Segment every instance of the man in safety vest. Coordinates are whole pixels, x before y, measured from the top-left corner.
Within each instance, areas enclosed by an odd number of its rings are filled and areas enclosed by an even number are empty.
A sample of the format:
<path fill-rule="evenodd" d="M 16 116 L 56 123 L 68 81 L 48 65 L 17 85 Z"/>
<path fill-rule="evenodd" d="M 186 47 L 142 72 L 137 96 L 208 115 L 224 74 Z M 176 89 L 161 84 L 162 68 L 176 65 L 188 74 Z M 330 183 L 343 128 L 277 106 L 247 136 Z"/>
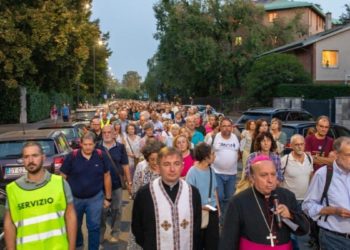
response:
<path fill-rule="evenodd" d="M 6 189 L 7 193 L 7 199 L 6 211 L 4 221 L 5 241 L 8 250 L 21 249 L 21 250 L 46 249 L 54 250 L 75 249 L 75 245 L 77 228 L 77 221 L 73 203 L 73 197 L 68 183 L 60 176 L 51 174 L 43 168 L 43 163 L 45 159 L 41 145 L 36 142 L 27 142 L 22 149 L 23 164 L 28 173 L 15 181 L 7 185 Z"/>

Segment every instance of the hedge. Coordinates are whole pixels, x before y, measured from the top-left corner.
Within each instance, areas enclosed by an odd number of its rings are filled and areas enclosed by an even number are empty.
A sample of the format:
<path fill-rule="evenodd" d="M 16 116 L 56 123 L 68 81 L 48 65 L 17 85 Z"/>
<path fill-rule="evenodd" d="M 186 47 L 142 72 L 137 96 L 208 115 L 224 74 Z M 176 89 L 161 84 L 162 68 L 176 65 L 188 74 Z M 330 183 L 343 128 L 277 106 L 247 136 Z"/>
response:
<path fill-rule="evenodd" d="M 2 84 L 0 84 L 0 91 L 1 95 L 0 102 L 0 124 L 6 124 L 17 123 L 19 122 L 21 106 L 20 103 L 20 89 L 18 88 L 8 88 Z"/>
<path fill-rule="evenodd" d="M 36 89 L 28 89 L 27 94 L 27 110 L 28 122 L 35 122 L 49 118 L 50 109 L 53 104 L 57 104 L 56 105 L 59 110 L 63 105 L 63 103 L 72 103 L 72 97 L 69 97 L 67 94 L 54 92 L 48 93 L 41 92 Z"/>
<path fill-rule="evenodd" d="M 34 89 L 27 89 L 27 116 L 28 122 L 34 122 L 42 120 L 48 118 L 50 113 L 50 102 L 47 94 L 39 91 L 40 90 Z"/>
<path fill-rule="evenodd" d="M 304 98 L 311 99 L 331 99 L 337 97 L 350 96 L 350 86 L 344 85 L 320 85 L 314 84 L 310 85 L 300 84 L 281 84 L 276 87 L 275 97 L 299 97 L 303 96 Z"/>

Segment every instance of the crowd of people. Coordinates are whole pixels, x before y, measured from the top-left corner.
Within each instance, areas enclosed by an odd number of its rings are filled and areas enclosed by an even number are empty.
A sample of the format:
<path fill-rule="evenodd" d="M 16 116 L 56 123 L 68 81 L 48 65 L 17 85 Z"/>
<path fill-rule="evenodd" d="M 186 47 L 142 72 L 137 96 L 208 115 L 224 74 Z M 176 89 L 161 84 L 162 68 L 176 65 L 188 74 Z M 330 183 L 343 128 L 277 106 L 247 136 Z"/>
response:
<path fill-rule="evenodd" d="M 152 103 L 133 101 L 118 101 L 98 110 L 81 138 L 81 149 L 73 151 L 65 160 L 60 170 L 61 176 L 52 175 L 42 168 L 44 156 L 40 144 L 27 143 L 23 149 L 23 162 L 28 173 L 7 186 L 8 200 L 5 218 L 5 237 L 8 249 L 78 249 L 83 247 L 82 223 L 85 214 L 88 234 L 88 250 L 101 249 L 105 240 L 115 243 L 119 241 L 122 210 L 122 189 L 127 190 L 133 202 L 131 226 L 127 249 L 298 249 L 298 236 L 308 234 L 311 222 L 311 242 L 322 249 L 350 249 L 350 138 L 341 137 L 334 141 L 327 134 L 331 123 L 327 116 L 317 118 L 315 131 L 306 136 L 295 134 L 290 139 L 291 152 L 284 154 L 288 136 L 281 130 L 282 122 L 276 118 L 269 122 L 263 119 L 247 121 L 245 129 L 240 133 L 229 118 L 212 114 L 210 105 L 201 114 L 195 106 L 187 108 L 178 104 Z M 237 179 L 239 160 L 243 166 L 242 175 Z M 107 223 L 111 228 L 110 235 L 105 235 Z"/>

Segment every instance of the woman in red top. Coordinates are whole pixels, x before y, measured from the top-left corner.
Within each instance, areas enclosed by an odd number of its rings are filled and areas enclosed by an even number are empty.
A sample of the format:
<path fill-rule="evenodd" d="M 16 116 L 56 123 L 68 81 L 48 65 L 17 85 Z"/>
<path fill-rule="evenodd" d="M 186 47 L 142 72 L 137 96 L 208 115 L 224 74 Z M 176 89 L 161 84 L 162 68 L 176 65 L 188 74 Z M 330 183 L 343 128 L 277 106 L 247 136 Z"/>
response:
<path fill-rule="evenodd" d="M 190 168 L 193 166 L 195 161 L 191 153 L 190 149 L 190 145 L 191 145 L 188 139 L 185 135 L 179 135 L 174 139 L 173 144 L 173 146 L 176 148 L 181 151 L 183 158 L 183 162 L 184 166 L 181 175 L 181 177 L 185 177 Z"/>

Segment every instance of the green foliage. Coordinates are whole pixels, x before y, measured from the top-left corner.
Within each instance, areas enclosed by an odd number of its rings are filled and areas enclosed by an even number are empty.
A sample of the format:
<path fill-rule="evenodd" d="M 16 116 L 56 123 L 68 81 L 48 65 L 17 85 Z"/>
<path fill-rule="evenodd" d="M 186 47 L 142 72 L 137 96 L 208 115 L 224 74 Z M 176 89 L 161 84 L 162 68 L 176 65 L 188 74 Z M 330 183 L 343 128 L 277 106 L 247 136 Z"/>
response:
<path fill-rule="evenodd" d="M 275 40 L 276 35 L 282 43 L 290 42 L 292 38 L 291 34 L 299 34 L 301 28 L 299 24 L 300 18 L 296 18 L 289 22 L 279 22 L 266 27 L 262 21 L 265 13 L 262 7 L 257 6 L 250 1 L 236 0 L 222 1 L 218 0 L 184 1 L 161 1 L 153 7 L 157 21 L 157 32 L 154 37 L 160 42 L 158 50 L 148 63 L 149 71 L 145 81 L 145 88 L 152 98 L 156 97 L 158 93 L 166 93 L 168 98 L 178 95 L 186 97 L 191 96 L 195 97 L 221 94 L 232 95 L 237 95 L 236 90 L 240 90 L 244 77 L 249 71 L 255 57 L 265 51 L 279 45 Z"/>
<path fill-rule="evenodd" d="M 139 92 L 128 88 L 122 87 L 117 89 L 115 98 L 122 99 L 132 99 L 136 100 L 139 99 Z"/>
<path fill-rule="evenodd" d="M 101 35 L 98 21 L 91 22 L 89 19 L 91 14 L 90 10 L 86 8 L 86 4 L 91 4 L 92 0 L 57 0 L 53 1 L 39 0 L 37 1 L 0 1 L 0 77 L 0 83 L 10 87 L 15 87 L 19 85 L 35 88 L 48 93 L 50 91 L 64 92 L 71 95 L 75 92 L 77 82 L 81 82 L 92 92 L 93 79 L 92 74 L 93 60 L 92 51 L 96 46 L 95 63 L 97 92 L 104 90 L 107 68 L 106 58 L 112 53 L 107 49 L 108 34 L 103 34 L 104 45 L 97 48 L 97 42 Z"/>
<path fill-rule="evenodd" d="M 286 83 L 293 84 L 293 83 L 308 84 L 312 83 L 310 74 L 304 71 L 303 67 L 296 57 L 294 55 L 284 54 L 271 54 L 258 59 L 255 61 L 250 72 L 247 76 L 245 80 L 245 84 L 247 89 L 247 95 L 251 98 L 257 100 L 264 105 L 271 104 L 272 97 L 275 96 L 277 86 L 282 83 Z"/>
<path fill-rule="evenodd" d="M 350 23 L 350 4 L 346 4 L 344 5 L 345 9 L 345 13 L 342 14 L 339 18 L 340 23 L 345 24 L 346 24 Z"/>
<path fill-rule="evenodd" d="M 71 107 L 73 103 L 73 101 L 72 96 L 67 95 L 66 93 L 51 92 L 48 94 L 50 102 L 50 108 L 54 103 L 59 108 L 63 106 L 63 104 L 70 104 Z"/>
<path fill-rule="evenodd" d="M 124 87 L 135 91 L 140 89 L 141 80 L 141 76 L 135 71 L 128 71 L 127 73 L 123 75 L 122 84 Z"/>
<path fill-rule="evenodd" d="M 27 89 L 27 111 L 28 117 L 27 115 L 28 122 L 34 122 L 39 121 L 45 119 L 49 117 L 50 109 L 50 100 L 48 94 L 41 92 L 37 89 Z"/>
<path fill-rule="evenodd" d="M 276 87 L 275 97 L 302 97 L 306 99 L 332 99 L 335 97 L 339 97 L 350 96 L 350 87 L 345 85 L 324 84 L 320 85 L 312 84 L 314 85 L 296 84 L 281 84 Z"/>
<path fill-rule="evenodd" d="M 20 89 L 18 88 L 9 88 L 4 85 L 5 84 L 0 84 L 0 91 L 1 95 L 0 102 L 0 123 L 6 124 L 7 123 L 17 123 L 19 122 L 21 105 L 20 102 Z"/>

